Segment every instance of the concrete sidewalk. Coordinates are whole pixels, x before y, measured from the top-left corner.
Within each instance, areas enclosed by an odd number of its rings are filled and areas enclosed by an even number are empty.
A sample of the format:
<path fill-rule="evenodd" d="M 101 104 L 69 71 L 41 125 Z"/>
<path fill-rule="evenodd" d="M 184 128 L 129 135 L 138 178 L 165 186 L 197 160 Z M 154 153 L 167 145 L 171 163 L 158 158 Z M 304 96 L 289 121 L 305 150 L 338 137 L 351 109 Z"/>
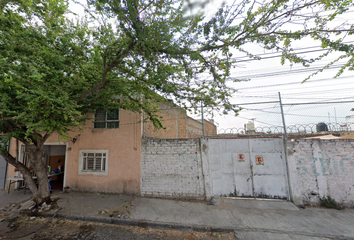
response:
<path fill-rule="evenodd" d="M 31 199 L 32 195 L 30 191 L 26 191 L 26 195 L 24 191 L 24 190 L 17 191 L 17 190 L 12 191 L 11 190 L 9 194 L 8 191 L 3 189 L 1 189 L 0 192 L 0 209 L 2 209 L 12 203 L 21 203 L 27 200 Z"/>
<path fill-rule="evenodd" d="M 184 201 L 124 196 L 118 195 L 75 193 L 64 194 L 60 193 L 52 196 L 57 199 L 57 205 L 64 208 L 59 213 L 59 217 L 73 219 L 140 226 L 209 231 L 234 231 L 238 239 L 350 239 L 354 239 L 354 209 L 339 210 L 319 208 L 312 208 L 300 209 L 288 201 L 226 198 L 218 198 L 209 203 L 198 201 Z M 45 213 L 48 217 L 55 211 Z M 29 204 L 23 204 L 24 209 Z"/>

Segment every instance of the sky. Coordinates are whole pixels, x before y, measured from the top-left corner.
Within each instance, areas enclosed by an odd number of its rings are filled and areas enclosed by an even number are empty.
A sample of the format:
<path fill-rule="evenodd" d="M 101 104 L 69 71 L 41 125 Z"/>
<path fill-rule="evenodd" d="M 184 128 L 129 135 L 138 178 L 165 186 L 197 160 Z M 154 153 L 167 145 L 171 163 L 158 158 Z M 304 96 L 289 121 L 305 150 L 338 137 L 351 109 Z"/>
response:
<path fill-rule="evenodd" d="M 337 78 L 333 78 L 345 60 L 337 63 L 330 68 L 303 83 L 301 82 L 317 69 L 324 66 L 335 58 L 335 54 L 315 63 L 309 69 L 300 65 L 280 64 L 280 53 L 267 51 L 254 44 L 247 47 L 264 59 L 260 60 L 253 60 L 241 55 L 236 55 L 238 61 L 236 68 L 232 70 L 231 78 L 248 79 L 247 81 L 233 83 L 230 79 L 229 84 L 239 90 L 233 96 L 231 102 L 243 108 L 236 117 L 232 114 L 224 115 L 214 112 L 213 116 L 205 115 L 206 120 L 212 118 L 218 127 L 218 133 L 240 132 L 248 121 L 254 122 L 256 128 L 273 130 L 282 124 L 281 111 L 279 101 L 279 92 L 281 96 L 286 125 L 298 128 L 302 126 L 312 126 L 320 122 L 342 125 L 345 123 L 345 117 L 354 114 L 351 110 L 354 106 L 354 71 L 347 71 Z M 300 52 L 307 57 L 312 57 L 324 52 L 314 41 L 301 41 L 295 46 L 296 52 Z M 203 10 L 209 19 L 213 14 L 223 1 L 208 0 Z M 346 21 L 354 23 L 354 9 L 350 9 L 350 11 L 339 18 L 335 23 Z M 83 13 L 83 9 L 71 2 L 70 9 L 79 14 Z M 354 36 L 345 38 L 344 42 L 354 42 Z M 202 116 L 190 114 L 194 119 Z M 226 4 L 230 3 L 225 0 Z"/>
<path fill-rule="evenodd" d="M 234 133 L 242 131 L 246 123 L 250 121 L 254 122 L 256 128 L 273 130 L 282 125 L 281 111 L 279 101 L 279 92 L 283 105 L 283 110 L 287 127 L 292 126 L 297 129 L 315 128 L 317 123 L 321 122 L 338 127 L 346 123 L 345 117 L 354 114 L 351 110 L 354 106 L 354 71 L 346 71 L 339 78 L 334 78 L 341 65 L 345 63 L 346 59 L 335 64 L 330 68 L 302 83 L 310 74 L 334 60 L 340 54 L 333 54 L 321 61 L 317 62 L 307 69 L 301 65 L 291 65 L 287 63 L 281 66 L 279 52 L 269 52 L 255 45 L 248 47 L 264 59 L 260 60 L 252 60 L 239 55 L 237 66 L 232 72 L 232 78 L 239 79 L 248 79 L 249 81 L 230 83 L 239 91 L 234 94 L 231 102 L 243 108 L 237 117 L 231 114 L 225 115 L 215 114 L 212 119 L 217 123 L 219 133 Z M 295 47 L 296 51 L 307 57 L 313 57 L 325 52 L 313 41 L 300 41 Z M 349 12 L 336 19 L 335 24 L 346 21 L 354 24 L 354 9 L 350 9 Z M 207 16 L 211 16 L 221 1 L 210 0 L 204 10 Z M 354 37 L 346 37 L 343 42 L 354 43 Z M 225 0 L 226 4 L 233 2 Z"/>

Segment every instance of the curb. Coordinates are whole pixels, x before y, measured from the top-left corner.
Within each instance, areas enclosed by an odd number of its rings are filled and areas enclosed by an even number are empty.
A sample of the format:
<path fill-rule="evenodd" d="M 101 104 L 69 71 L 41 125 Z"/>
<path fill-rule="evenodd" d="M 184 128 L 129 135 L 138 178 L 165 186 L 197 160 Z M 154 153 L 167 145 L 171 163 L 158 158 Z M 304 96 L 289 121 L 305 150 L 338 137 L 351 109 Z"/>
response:
<path fill-rule="evenodd" d="M 341 235 L 327 235 L 323 234 L 311 233 L 292 231 L 278 230 L 259 228 L 249 228 L 227 227 L 216 227 L 201 225 L 190 225 L 171 223 L 157 222 L 144 220 L 122 219 L 102 217 L 73 215 L 57 214 L 57 218 L 72 220 L 85 221 L 102 223 L 119 225 L 128 226 L 136 226 L 146 228 L 168 229 L 175 230 L 182 230 L 204 232 L 235 232 L 235 234 L 238 232 L 255 232 L 279 234 L 293 234 L 301 236 L 313 237 L 330 238 L 341 240 L 354 240 L 354 237 Z M 49 218 L 53 217 L 53 213 L 36 213 L 36 214 L 25 212 L 20 212 L 21 215 L 34 216 L 40 217 Z"/>

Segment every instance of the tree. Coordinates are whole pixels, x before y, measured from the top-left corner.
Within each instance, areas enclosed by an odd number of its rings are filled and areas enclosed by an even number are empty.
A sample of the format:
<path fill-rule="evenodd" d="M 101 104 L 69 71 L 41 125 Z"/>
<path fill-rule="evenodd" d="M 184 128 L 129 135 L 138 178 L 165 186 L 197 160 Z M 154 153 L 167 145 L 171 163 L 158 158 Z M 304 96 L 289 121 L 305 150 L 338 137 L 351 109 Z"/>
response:
<path fill-rule="evenodd" d="M 98 78 L 99 67 L 95 50 L 91 42 L 92 33 L 85 22 L 70 22 L 64 15 L 67 11 L 67 1 L 61 0 L 5 1 L 1 1 L 0 32 L 0 133 L 4 134 L 2 140 L 4 144 L 0 152 L 6 161 L 20 170 L 38 205 L 50 201 L 47 170 L 42 161 L 43 145 L 47 138 L 55 131 L 64 136 L 73 128 L 78 127 L 87 119 L 85 114 L 100 106 L 107 98 L 99 96 L 105 91 L 89 95 Z M 38 188 L 33 180 L 30 170 L 7 151 L 6 145 L 12 137 L 24 143 L 30 156 L 30 163 L 37 176 Z M 108 91 L 107 85 L 104 90 Z"/>
<path fill-rule="evenodd" d="M 342 34 L 352 34 L 354 30 L 344 24 L 338 28 L 330 27 L 329 23 L 354 4 L 349 0 L 320 0 L 297 1 L 279 0 L 266 1 L 261 4 L 245 0 L 239 2 L 235 5 L 219 9 L 213 18 L 207 20 L 200 16 L 188 19 L 184 18 L 181 3 L 175 0 L 88 0 L 87 17 L 82 20 L 72 21 L 67 18 L 67 0 L 0 0 L 0 131 L 3 135 L 1 153 L 5 160 L 20 170 L 33 194 L 38 205 L 45 201 L 50 201 L 46 170 L 41 160 L 44 142 L 56 130 L 64 139 L 70 131 L 75 131 L 89 118 L 88 114 L 101 108 L 108 109 L 116 107 L 140 113 L 144 111 L 147 117 L 158 127 L 162 127 L 158 114 L 158 109 L 154 102 L 172 101 L 186 107 L 208 106 L 214 109 L 236 112 L 240 110 L 230 103 L 230 98 L 235 90 L 227 84 L 231 69 L 238 62 L 231 56 L 240 52 L 245 53 L 252 58 L 259 58 L 245 47 L 250 43 L 255 43 L 265 48 L 282 51 L 283 59 L 307 65 L 329 54 L 329 52 L 312 59 L 306 59 L 292 53 L 291 42 L 310 37 L 321 42 L 323 48 L 329 46 L 333 50 L 345 50 L 345 54 L 353 54 L 353 45 L 342 43 Z M 29 152 L 31 163 L 38 178 L 38 189 L 33 181 L 29 170 L 6 150 L 6 144 L 12 137 L 24 143 Z M 296 18 L 302 22 L 301 28 L 290 30 L 286 27 Z M 324 16 L 324 11 L 330 11 Z"/>

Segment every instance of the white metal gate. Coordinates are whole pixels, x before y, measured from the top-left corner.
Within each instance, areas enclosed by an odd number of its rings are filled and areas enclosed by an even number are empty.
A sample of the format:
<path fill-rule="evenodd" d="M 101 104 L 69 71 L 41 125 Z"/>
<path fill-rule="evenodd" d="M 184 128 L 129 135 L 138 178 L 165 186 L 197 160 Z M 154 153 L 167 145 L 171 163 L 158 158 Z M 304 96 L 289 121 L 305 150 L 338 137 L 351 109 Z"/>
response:
<path fill-rule="evenodd" d="M 258 139 L 209 139 L 209 159 L 211 179 L 212 194 L 215 196 L 237 196 L 267 198 L 280 198 L 284 199 L 288 197 L 288 184 L 286 170 L 286 165 L 283 144 L 283 140 L 278 138 L 260 138 Z"/>

